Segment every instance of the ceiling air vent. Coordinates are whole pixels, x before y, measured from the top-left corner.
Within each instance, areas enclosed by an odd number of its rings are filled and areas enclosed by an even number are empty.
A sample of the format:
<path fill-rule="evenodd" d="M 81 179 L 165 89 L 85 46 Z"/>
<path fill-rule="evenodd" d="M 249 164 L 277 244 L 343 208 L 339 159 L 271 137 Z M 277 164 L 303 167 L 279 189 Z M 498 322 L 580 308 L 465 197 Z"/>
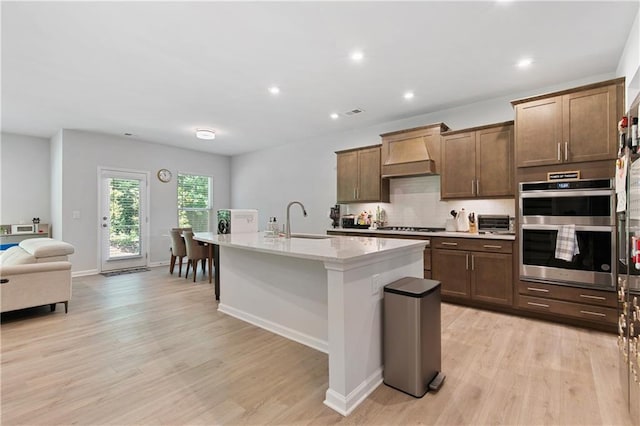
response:
<path fill-rule="evenodd" d="M 365 111 L 359 108 L 354 108 L 356 109 L 353 109 L 344 113 L 343 114 L 347 116 L 352 116 L 363 112 Z"/>

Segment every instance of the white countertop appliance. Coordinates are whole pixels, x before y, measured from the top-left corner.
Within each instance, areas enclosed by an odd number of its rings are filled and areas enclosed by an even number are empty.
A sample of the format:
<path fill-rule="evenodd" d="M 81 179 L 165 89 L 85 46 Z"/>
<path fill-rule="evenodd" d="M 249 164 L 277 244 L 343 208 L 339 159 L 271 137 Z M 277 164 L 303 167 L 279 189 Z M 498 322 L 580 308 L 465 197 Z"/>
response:
<path fill-rule="evenodd" d="M 247 233 L 258 232 L 258 211 L 254 209 L 221 209 L 217 211 L 217 224 L 218 234 Z"/>

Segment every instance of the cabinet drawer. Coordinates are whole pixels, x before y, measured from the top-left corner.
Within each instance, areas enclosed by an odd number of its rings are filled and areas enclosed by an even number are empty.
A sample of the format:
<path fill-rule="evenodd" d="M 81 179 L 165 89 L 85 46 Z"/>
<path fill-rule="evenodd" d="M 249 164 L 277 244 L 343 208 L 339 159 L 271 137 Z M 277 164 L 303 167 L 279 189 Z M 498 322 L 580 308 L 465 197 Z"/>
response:
<path fill-rule="evenodd" d="M 519 282 L 519 293 L 525 295 L 555 299 L 559 299 L 584 304 L 594 305 L 606 307 L 617 308 L 617 296 L 615 292 L 602 291 L 596 290 L 546 284 L 529 282 Z"/>
<path fill-rule="evenodd" d="M 439 238 L 432 238 L 431 245 L 435 248 L 472 251 L 483 252 L 508 253 L 512 253 L 512 241 L 508 240 L 475 239 L 469 238 Z"/>
<path fill-rule="evenodd" d="M 434 248 L 444 249 L 459 250 L 471 250 L 472 246 L 469 239 L 461 238 L 450 238 L 434 237 L 431 241 L 431 247 Z"/>
<path fill-rule="evenodd" d="M 613 324 L 617 323 L 617 309 L 591 305 L 586 305 L 577 303 L 520 295 L 519 298 L 519 307 L 529 311 L 544 312 L 577 318 L 590 321 L 600 322 Z"/>

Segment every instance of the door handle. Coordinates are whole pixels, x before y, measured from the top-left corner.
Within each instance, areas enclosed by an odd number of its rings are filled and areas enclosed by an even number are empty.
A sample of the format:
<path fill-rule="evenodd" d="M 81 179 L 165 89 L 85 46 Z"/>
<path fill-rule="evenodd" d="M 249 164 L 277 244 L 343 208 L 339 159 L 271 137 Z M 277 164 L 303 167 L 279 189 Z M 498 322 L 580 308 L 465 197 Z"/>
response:
<path fill-rule="evenodd" d="M 475 255 L 471 254 L 471 269 L 473 272 L 474 268 L 474 256 Z"/>
<path fill-rule="evenodd" d="M 458 244 L 459 243 L 451 242 L 442 242 L 441 245 L 446 246 L 457 246 Z"/>
<path fill-rule="evenodd" d="M 3 278 L 4 279 L 0 279 L 0 284 L 4 284 L 9 283 L 9 279 Z"/>
<path fill-rule="evenodd" d="M 476 195 L 478 196 L 480 195 L 479 186 L 479 179 L 476 179 Z"/>
<path fill-rule="evenodd" d="M 568 161 L 568 143 L 569 142 L 565 141 L 565 161 Z"/>
<path fill-rule="evenodd" d="M 469 254 L 467 254 L 465 255 L 466 261 L 466 270 L 470 269 L 469 268 Z"/>
<path fill-rule="evenodd" d="M 474 179 L 472 179 L 471 184 L 471 191 L 472 195 L 475 195 L 475 184 Z"/>
<path fill-rule="evenodd" d="M 559 142 L 557 145 L 557 159 L 560 163 L 561 159 L 561 145 Z"/>

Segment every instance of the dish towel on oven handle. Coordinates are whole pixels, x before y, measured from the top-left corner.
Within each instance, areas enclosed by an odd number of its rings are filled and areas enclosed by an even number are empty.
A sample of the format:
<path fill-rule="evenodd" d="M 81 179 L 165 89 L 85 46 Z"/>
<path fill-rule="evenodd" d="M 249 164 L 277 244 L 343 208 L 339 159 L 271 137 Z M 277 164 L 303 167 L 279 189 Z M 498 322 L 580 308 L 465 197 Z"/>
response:
<path fill-rule="evenodd" d="M 575 225 L 563 225 L 559 226 L 557 236 L 555 255 L 555 258 L 571 262 L 574 256 L 580 253 L 575 229 Z"/>

